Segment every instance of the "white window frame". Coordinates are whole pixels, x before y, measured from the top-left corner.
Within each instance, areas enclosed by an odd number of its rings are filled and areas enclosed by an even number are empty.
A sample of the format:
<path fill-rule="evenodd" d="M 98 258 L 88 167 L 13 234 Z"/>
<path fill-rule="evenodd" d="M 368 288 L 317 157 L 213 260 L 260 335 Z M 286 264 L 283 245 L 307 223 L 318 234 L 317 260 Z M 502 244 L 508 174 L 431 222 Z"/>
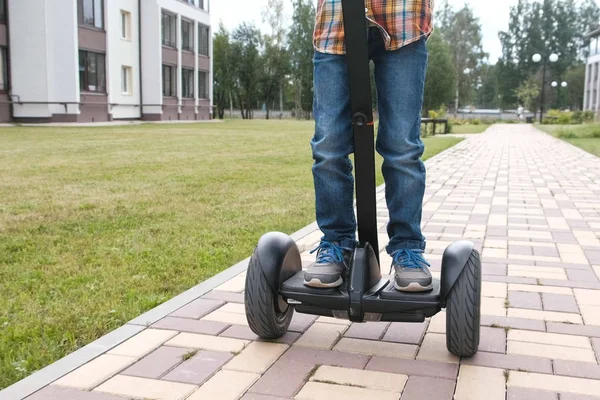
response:
<path fill-rule="evenodd" d="M 121 10 L 121 39 L 126 40 L 131 40 L 131 14 L 130 12 L 125 10 Z M 125 32 L 125 37 L 123 34 L 124 30 Z"/>
<path fill-rule="evenodd" d="M 127 66 L 123 65 L 121 69 L 121 91 L 122 95 L 132 96 L 132 83 L 133 82 L 132 75 L 132 70 L 131 66 Z"/>

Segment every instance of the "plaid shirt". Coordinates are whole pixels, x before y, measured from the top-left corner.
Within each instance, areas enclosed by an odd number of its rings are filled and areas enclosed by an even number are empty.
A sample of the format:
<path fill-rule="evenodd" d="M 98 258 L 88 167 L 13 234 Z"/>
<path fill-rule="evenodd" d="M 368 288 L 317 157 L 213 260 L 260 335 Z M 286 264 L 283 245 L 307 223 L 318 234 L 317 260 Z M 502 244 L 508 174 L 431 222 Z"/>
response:
<path fill-rule="evenodd" d="M 366 0 L 366 17 L 370 26 L 377 26 L 381 29 L 387 50 L 394 50 L 418 40 L 423 36 L 428 37 L 432 31 L 432 24 L 433 4 L 435 0 Z M 318 0 L 317 12 L 313 37 L 314 48 L 319 52 L 335 54 L 344 54 L 345 50 L 343 18 L 342 13 L 342 0 Z"/>

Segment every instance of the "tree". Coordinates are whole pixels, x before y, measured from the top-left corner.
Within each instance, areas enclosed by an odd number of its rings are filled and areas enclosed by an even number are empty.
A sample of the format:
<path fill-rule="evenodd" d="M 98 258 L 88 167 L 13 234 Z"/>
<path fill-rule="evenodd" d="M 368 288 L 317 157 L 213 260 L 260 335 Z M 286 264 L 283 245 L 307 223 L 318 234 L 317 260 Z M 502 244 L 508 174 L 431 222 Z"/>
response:
<path fill-rule="evenodd" d="M 275 44 L 271 37 L 266 39 L 264 55 L 262 57 L 262 66 L 260 84 L 260 91 L 264 102 L 266 106 L 266 119 L 269 119 L 269 114 L 270 106 L 281 92 L 283 82 L 289 71 L 289 59 L 287 51 L 283 48 Z"/>
<path fill-rule="evenodd" d="M 463 8 L 456 12 L 446 3 L 443 6 L 441 13 L 441 25 L 439 29 L 444 39 L 448 45 L 453 59 L 455 75 L 455 113 L 461 101 L 464 103 L 468 102 L 472 99 L 473 91 L 473 83 L 479 78 L 479 69 L 487 55 L 483 50 L 482 45 L 482 38 L 481 27 L 478 19 L 474 16 L 473 11 L 467 3 Z M 464 71 L 470 71 L 466 75 Z"/>
<path fill-rule="evenodd" d="M 225 110 L 229 101 L 231 109 L 233 106 L 232 102 L 233 82 L 234 75 L 230 41 L 229 34 L 222 23 L 219 24 L 219 29 L 215 35 L 213 41 L 213 55 L 214 59 L 213 63 L 214 95 L 214 100 L 217 110 L 217 115 L 219 119 L 223 119 Z"/>
<path fill-rule="evenodd" d="M 260 67 L 261 59 L 259 51 L 259 47 L 261 43 L 261 38 L 260 31 L 253 25 L 245 22 L 236 28 L 233 34 L 232 57 L 232 62 L 235 73 L 235 77 L 236 87 L 240 104 L 242 118 L 246 119 L 251 118 L 251 109 L 255 106 L 258 99 L 258 83 L 260 75 Z"/>
<path fill-rule="evenodd" d="M 429 58 L 424 96 L 424 109 L 426 112 L 433 109 L 437 109 L 441 106 L 451 103 L 454 96 L 456 75 L 452 57 L 449 47 L 438 34 L 433 34 L 430 38 L 427 45 L 428 46 Z"/>
<path fill-rule="evenodd" d="M 525 108 L 531 110 L 534 106 L 535 102 L 539 95 L 540 89 L 537 83 L 533 79 L 529 79 L 523 83 L 516 89 L 515 94 L 516 96 Z"/>
<path fill-rule="evenodd" d="M 295 102 L 296 114 L 299 118 L 302 112 L 308 120 L 311 114 L 313 99 L 313 69 L 312 60 L 314 52 L 313 43 L 313 31 L 316 11 L 312 0 L 294 0 L 293 24 L 288 37 L 292 73 L 296 89 L 295 94 Z"/>
<path fill-rule="evenodd" d="M 271 35 L 269 36 L 273 46 L 278 49 L 277 52 L 273 51 L 272 53 L 280 52 L 285 56 L 285 60 L 288 64 L 288 68 L 284 69 L 289 71 L 289 57 L 285 47 L 286 33 L 285 24 L 284 5 L 283 0 L 268 0 L 268 5 L 262 10 L 262 22 L 268 24 L 271 28 Z M 283 112 L 283 97 L 284 87 L 283 78 L 278 78 L 280 111 Z M 267 110 L 267 120 L 268 118 L 268 108 Z"/>

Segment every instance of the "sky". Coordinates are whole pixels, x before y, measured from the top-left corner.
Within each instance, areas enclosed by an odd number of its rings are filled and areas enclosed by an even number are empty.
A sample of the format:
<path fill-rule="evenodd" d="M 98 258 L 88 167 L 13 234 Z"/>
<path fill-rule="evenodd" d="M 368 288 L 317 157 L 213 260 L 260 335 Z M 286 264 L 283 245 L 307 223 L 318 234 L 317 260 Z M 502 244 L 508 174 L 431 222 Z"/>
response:
<path fill-rule="evenodd" d="M 481 23 L 483 38 L 483 47 L 485 52 L 489 53 L 489 62 L 494 64 L 501 55 L 502 49 L 498 37 L 498 32 L 508 29 L 510 7 L 516 4 L 518 0 L 448 0 L 455 9 L 462 7 L 466 1 L 470 4 Z M 249 22 L 253 21 L 267 33 L 269 27 L 261 23 L 261 10 L 267 4 L 267 0 L 211 0 L 211 11 L 212 25 L 216 28 L 221 20 L 230 31 L 243 21 Z M 286 10 L 291 20 L 292 11 L 291 6 L 291 1 L 287 0 L 283 2 L 288 6 Z"/>

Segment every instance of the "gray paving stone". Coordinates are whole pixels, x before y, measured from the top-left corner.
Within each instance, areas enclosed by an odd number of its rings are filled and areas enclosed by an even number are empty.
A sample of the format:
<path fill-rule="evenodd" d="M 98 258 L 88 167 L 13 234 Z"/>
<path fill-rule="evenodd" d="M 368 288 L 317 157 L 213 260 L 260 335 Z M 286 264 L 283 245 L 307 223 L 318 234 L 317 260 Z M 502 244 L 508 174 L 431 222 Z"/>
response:
<path fill-rule="evenodd" d="M 543 306 L 544 310 L 562 312 L 579 313 L 579 309 L 574 296 L 568 295 L 548 293 L 542 293 L 542 298 Z"/>
<path fill-rule="evenodd" d="M 598 282 L 598 279 L 596 275 L 592 270 L 588 269 L 589 270 L 585 270 L 568 269 L 566 272 L 568 279 L 572 281 Z"/>
<path fill-rule="evenodd" d="M 195 300 L 170 314 L 170 316 L 184 318 L 199 319 L 206 315 L 225 304 L 225 301 L 206 299 L 201 298 Z"/>
<path fill-rule="evenodd" d="M 255 334 L 251 330 L 248 326 L 236 325 L 232 325 L 218 336 L 227 337 L 241 339 L 245 340 L 260 341 L 266 341 L 278 343 L 292 344 L 302 335 L 298 332 L 288 331 L 281 337 L 274 340 L 264 340 L 260 338 Z"/>
<path fill-rule="evenodd" d="M 388 322 L 370 322 L 366 323 L 352 323 L 348 330 L 344 334 L 344 336 L 353 338 L 373 340 L 380 340 L 384 333 L 388 328 L 391 324 Z"/>
<path fill-rule="evenodd" d="M 521 318 L 507 317 L 496 316 L 486 315 L 481 315 L 481 325 L 484 326 L 519 329 L 527 330 L 542 331 L 546 330 L 544 321 L 540 320 L 525 319 Z"/>
<path fill-rule="evenodd" d="M 161 346 L 156 350 L 140 360 L 121 373 L 124 375 L 128 375 L 147 378 L 158 379 L 174 367 L 183 362 L 183 356 L 189 352 L 189 349 L 166 346 Z"/>
<path fill-rule="evenodd" d="M 193 356 L 175 368 L 161 379 L 163 380 L 200 385 L 206 381 L 235 355 L 228 352 L 220 352 L 200 350 Z"/>
<path fill-rule="evenodd" d="M 575 335 L 586 336 L 600 338 L 600 326 L 586 325 L 573 324 L 569 324 L 553 322 L 546 322 L 547 330 L 550 333 L 555 333 Z"/>
<path fill-rule="evenodd" d="M 51 385 L 44 388 L 26 398 L 26 400 L 124 400 L 123 397 L 97 392 L 91 392 Z"/>
<path fill-rule="evenodd" d="M 502 328 L 480 327 L 480 340 L 479 351 L 498 353 L 505 354 L 506 344 L 506 331 Z"/>
<path fill-rule="evenodd" d="M 507 391 L 507 395 L 506 399 L 509 400 L 557 400 L 558 398 L 556 393 L 549 391 L 540 390 L 514 387 L 509 387 Z"/>
<path fill-rule="evenodd" d="M 583 395 L 571 393 L 561 393 L 560 396 L 560 400 L 600 400 L 600 396 Z"/>
<path fill-rule="evenodd" d="M 508 296 L 510 307 L 516 308 L 520 308 L 542 310 L 542 303 L 541 298 L 539 293 L 527 292 L 509 291 Z"/>
<path fill-rule="evenodd" d="M 537 284 L 537 280 L 534 278 L 521 277 L 507 276 L 485 275 L 483 275 L 482 278 L 483 281 L 498 282 L 512 283 L 521 284 L 528 284 L 533 285 Z"/>
<path fill-rule="evenodd" d="M 289 400 L 289 398 L 276 397 L 263 395 L 258 394 L 254 393 L 248 393 L 243 396 L 240 400 Z"/>
<path fill-rule="evenodd" d="M 455 381 L 436 378 L 416 376 L 410 376 L 401 397 L 401 400 L 428 400 L 432 399 L 441 400 L 452 400 L 455 388 Z"/>
<path fill-rule="evenodd" d="M 427 322 L 419 323 L 403 323 L 395 322 L 390 325 L 385 334 L 382 340 L 385 341 L 414 344 L 420 344 L 427 328 Z"/>
<path fill-rule="evenodd" d="M 306 331 L 314 322 L 318 317 L 313 315 L 303 314 L 295 312 L 292 318 L 288 331 L 300 332 L 302 333 Z"/>
<path fill-rule="evenodd" d="M 550 359 L 535 357 L 516 355 L 511 355 L 492 353 L 480 351 L 471 357 L 463 359 L 461 362 L 468 365 L 475 365 L 487 367 L 525 371 L 530 372 L 546 373 L 551 374 L 552 372 L 552 365 Z"/>
<path fill-rule="evenodd" d="M 370 370 L 409 375 L 416 375 L 436 378 L 455 379 L 458 374 L 458 364 L 452 363 L 446 363 L 422 360 L 412 360 L 395 358 L 391 357 L 373 356 L 365 368 L 365 369 Z"/>
<path fill-rule="evenodd" d="M 171 317 L 166 317 L 152 325 L 152 327 L 187 332 L 212 335 L 217 335 L 225 330 L 230 325 L 223 323 L 214 321 L 198 320 L 185 318 Z"/>
<path fill-rule="evenodd" d="M 569 281 L 569 280 L 545 279 L 539 279 L 539 283 L 542 285 L 551 286 L 555 286 L 575 288 L 596 289 L 600 289 L 600 282 L 597 281 L 595 282 Z"/>
<path fill-rule="evenodd" d="M 588 362 L 581 362 L 566 360 L 553 360 L 554 370 L 555 375 L 562 375 L 593 379 L 600 379 L 600 365 L 593 364 Z"/>
<path fill-rule="evenodd" d="M 221 291 L 212 290 L 201 297 L 205 299 L 221 300 L 227 302 L 244 303 L 244 293 Z"/>

